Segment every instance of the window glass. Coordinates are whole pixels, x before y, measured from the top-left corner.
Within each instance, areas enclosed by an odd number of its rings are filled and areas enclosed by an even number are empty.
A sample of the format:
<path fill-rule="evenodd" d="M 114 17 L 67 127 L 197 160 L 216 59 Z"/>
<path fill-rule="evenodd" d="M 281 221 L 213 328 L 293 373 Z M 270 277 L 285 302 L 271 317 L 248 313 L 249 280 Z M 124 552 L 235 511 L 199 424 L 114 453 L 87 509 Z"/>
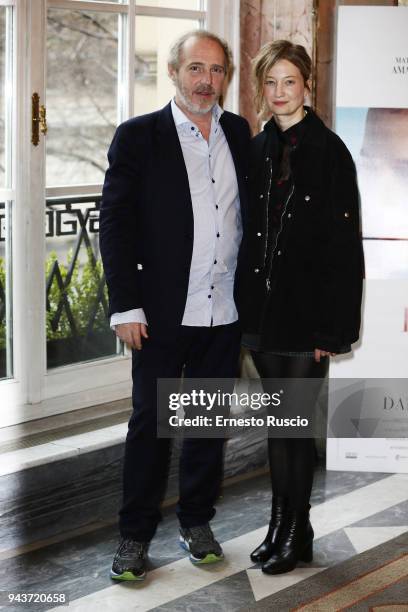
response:
<path fill-rule="evenodd" d="M 177 37 L 190 30 L 199 29 L 199 21 L 191 20 L 137 16 L 136 20 L 135 47 L 136 62 L 135 71 L 135 115 L 151 112 L 164 106 L 174 95 L 174 86 L 168 76 L 167 69 L 167 64 L 169 48 Z"/>
<path fill-rule="evenodd" d="M 110 13 L 48 9 L 47 57 L 47 115 L 48 131 L 46 139 L 47 155 L 47 186 L 102 183 L 106 167 L 106 152 L 113 135 L 117 121 L 118 20 L 118 16 Z"/>
<path fill-rule="evenodd" d="M 175 8 L 179 9 L 192 10 L 205 10 L 206 1 L 205 3 L 200 0 L 136 0 L 136 5 L 142 5 L 152 7 Z"/>
<path fill-rule="evenodd" d="M 10 266 L 11 262 L 10 253 L 10 203 L 0 201 L 0 378 L 12 377 L 12 337 L 11 314 L 11 305 L 10 300 L 11 292 L 10 279 L 11 281 Z"/>
<path fill-rule="evenodd" d="M 0 195 L 0 378 L 12 377 L 12 345 L 11 290 L 11 209 L 11 202 L 7 202 Z M 11 63 L 12 19 L 12 7 L 0 7 L 0 188 L 11 188 L 11 144 L 10 137 L 11 123 L 9 94 L 12 80 L 11 69 Z"/>
<path fill-rule="evenodd" d="M 6 41 L 6 7 L 0 7 L 0 187 L 5 187 L 5 88 L 6 82 L 5 67 Z"/>
<path fill-rule="evenodd" d="M 108 308 L 108 298 L 98 246 L 100 197 L 85 196 L 48 199 L 46 213 L 47 225 L 46 296 L 47 366 L 53 368 L 73 363 L 97 359 L 118 353 L 121 349 L 115 335 L 110 329 L 107 316 Z"/>

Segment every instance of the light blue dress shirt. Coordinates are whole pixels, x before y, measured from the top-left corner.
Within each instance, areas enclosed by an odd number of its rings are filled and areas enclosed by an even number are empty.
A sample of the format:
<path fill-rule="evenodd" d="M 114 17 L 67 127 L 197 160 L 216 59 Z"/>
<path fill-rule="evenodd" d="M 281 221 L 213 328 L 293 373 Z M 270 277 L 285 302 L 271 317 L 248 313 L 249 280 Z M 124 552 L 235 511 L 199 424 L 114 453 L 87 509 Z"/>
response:
<path fill-rule="evenodd" d="M 187 298 L 182 325 L 207 327 L 232 323 L 239 318 L 233 298 L 234 279 L 238 252 L 242 236 L 242 228 L 238 187 L 234 163 L 226 138 L 219 121 L 223 111 L 219 105 L 213 107 L 210 134 L 208 144 L 198 128 L 180 109 L 172 99 L 171 108 L 181 146 L 189 181 L 194 221 L 194 237 Z M 120 323 L 138 322 L 147 323 L 143 309 L 139 308 L 124 312 L 112 314 L 111 328 Z"/>

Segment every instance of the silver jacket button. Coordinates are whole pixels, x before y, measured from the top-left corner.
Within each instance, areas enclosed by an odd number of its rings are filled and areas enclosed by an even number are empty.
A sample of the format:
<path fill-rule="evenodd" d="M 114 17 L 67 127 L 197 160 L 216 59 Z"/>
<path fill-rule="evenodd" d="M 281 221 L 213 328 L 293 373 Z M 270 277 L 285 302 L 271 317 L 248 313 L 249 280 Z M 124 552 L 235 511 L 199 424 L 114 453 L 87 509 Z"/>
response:
<path fill-rule="evenodd" d="M 350 214 L 349 216 L 349 212 L 345 212 L 344 215 L 345 218 L 349 218 Z"/>
<path fill-rule="evenodd" d="M 306 195 L 304 198 L 305 201 L 308 202 L 309 202 L 311 198 L 310 195 Z"/>
<path fill-rule="evenodd" d="M 261 232 L 257 232 L 257 236 L 260 237 L 262 235 Z"/>
<path fill-rule="evenodd" d="M 288 218 L 291 218 L 292 216 L 292 214 L 290 213 L 288 213 Z"/>
<path fill-rule="evenodd" d="M 277 253 L 278 256 L 280 256 L 282 252 L 281 251 L 280 249 Z"/>
<path fill-rule="evenodd" d="M 263 199 L 264 195 L 262 194 L 260 194 L 259 198 L 262 199 Z"/>
<path fill-rule="evenodd" d="M 259 273 L 259 269 L 257 268 L 255 268 L 254 271 L 255 273 Z"/>

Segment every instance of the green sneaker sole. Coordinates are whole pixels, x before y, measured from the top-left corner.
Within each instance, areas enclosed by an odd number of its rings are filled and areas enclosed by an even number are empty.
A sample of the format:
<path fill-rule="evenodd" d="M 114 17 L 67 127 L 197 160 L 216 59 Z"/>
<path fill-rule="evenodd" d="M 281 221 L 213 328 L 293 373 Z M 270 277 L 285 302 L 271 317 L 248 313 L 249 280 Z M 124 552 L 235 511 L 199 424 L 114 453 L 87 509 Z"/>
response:
<path fill-rule="evenodd" d="M 195 565 L 208 564 L 216 563 L 224 560 L 224 555 L 217 555 L 214 553 L 209 553 L 202 559 L 195 558 L 190 552 L 189 547 L 187 543 L 184 539 L 180 539 L 179 543 L 182 549 L 190 553 L 189 556 L 190 561 Z"/>
<path fill-rule="evenodd" d="M 216 563 L 221 561 L 224 560 L 224 556 L 219 556 L 212 553 L 208 554 L 207 554 L 205 558 L 201 559 L 197 559 L 192 555 L 190 553 L 190 560 L 194 565 L 209 564 Z"/>
<path fill-rule="evenodd" d="M 118 574 L 114 573 L 111 569 L 110 576 L 111 578 L 115 580 L 124 581 L 141 581 L 145 579 L 146 573 L 146 572 L 140 575 L 136 575 L 134 574 L 130 571 L 126 571 L 121 574 Z"/>

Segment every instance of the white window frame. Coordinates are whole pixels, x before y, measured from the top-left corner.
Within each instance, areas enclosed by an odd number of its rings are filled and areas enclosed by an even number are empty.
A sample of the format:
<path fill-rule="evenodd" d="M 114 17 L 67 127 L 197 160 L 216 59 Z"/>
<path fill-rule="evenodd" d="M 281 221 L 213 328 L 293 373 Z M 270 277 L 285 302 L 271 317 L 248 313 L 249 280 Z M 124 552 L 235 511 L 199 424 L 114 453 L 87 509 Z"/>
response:
<path fill-rule="evenodd" d="M 46 256 L 46 245 L 44 227 L 44 202 L 47 197 L 101 194 L 102 184 L 79 187 L 46 187 L 44 183 L 45 146 L 43 136 L 37 147 L 29 146 L 31 139 L 31 95 L 35 90 L 40 96 L 40 103 L 45 103 L 45 52 L 47 8 L 111 12 L 124 15 L 123 29 L 124 41 L 119 53 L 118 74 L 123 95 L 118 106 L 118 123 L 133 115 L 134 74 L 133 61 L 135 42 L 135 16 L 140 15 L 193 19 L 201 18 L 203 26 L 225 38 L 231 46 L 236 62 L 236 71 L 226 99 L 226 109 L 238 112 L 239 36 L 239 3 L 235 0 L 207 0 L 207 11 L 193 11 L 136 5 L 135 0 L 120 3 L 76 0 L 0 0 L 0 5 L 14 6 L 14 44 L 15 48 L 13 98 L 13 177 L 18 176 L 8 194 L 13 201 L 12 247 L 13 274 L 13 329 L 14 349 L 13 378 L 0 380 L 0 427 L 12 425 L 131 396 L 131 361 L 129 353 L 91 362 L 72 364 L 47 371 L 46 363 L 45 294 L 44 264 Z M 95 386 L 94 380 L 103 381 L 103 385 Z"/>

